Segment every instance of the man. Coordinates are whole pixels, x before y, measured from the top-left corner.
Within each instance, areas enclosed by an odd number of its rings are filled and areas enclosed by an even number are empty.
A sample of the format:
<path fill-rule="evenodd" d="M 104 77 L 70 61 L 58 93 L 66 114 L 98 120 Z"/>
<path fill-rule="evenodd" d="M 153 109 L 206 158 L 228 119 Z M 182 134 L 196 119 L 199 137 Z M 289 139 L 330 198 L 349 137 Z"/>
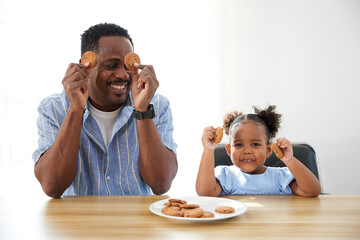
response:
<path fill-rule="evenodd" d="M 155 93 L 159 85 L 153 66 L 149 65 L 135 64 L 136 70 L 131 71 L 125 67 L 124 60 L 126 54 L 133 51 L 133 42 L 127 31 L 118 25 L 105 23 L 92 26 L 81 35 L 81 54 L 87 51 L 93 51 L 97 53 L 98 57 L 97 65 L 90 70 L 87 63 L 70 63 L 62 83 L 65 90 L 60 94 L 55 94 L 43 100 L 39 105 L 38 130 L 39 137 L 38 148 L 33 155 L 35 163 L 35 175 L 47 195 L 54 198 L 58 198 L 64 195 L 137 195 L 162 194 L 168 191 L 177 172 L 176 144 L 172 136 L 173 130 L 171 110 L 167 98 Z"/>

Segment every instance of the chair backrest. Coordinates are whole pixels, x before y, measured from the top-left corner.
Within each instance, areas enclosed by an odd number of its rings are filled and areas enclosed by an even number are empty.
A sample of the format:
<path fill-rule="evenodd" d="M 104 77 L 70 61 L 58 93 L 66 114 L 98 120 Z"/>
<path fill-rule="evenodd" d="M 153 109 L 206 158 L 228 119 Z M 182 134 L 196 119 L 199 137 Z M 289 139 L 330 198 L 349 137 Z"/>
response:
<path fill-rule="evenodd" d="M 294 153 L 294 157 L 304 164 L 307 168 L 311 170 L 316 177 L 320 180 L 319 175 L 317 163 L 315 150 L 309 145 L 305 143 L 292 144 L 293 149 Z M 215 163 L 215 167 L 219 165 L 225 165 L 229 166 L 233 164 L 230 158 L 227 154 L 225 147 L 225 144 L 218 144 L 214 151 Z M 267 166 L 278 167 L 284 167 L 285 165 L 280 159 L 279 160 L 273 152 L 263 165 Z"/>

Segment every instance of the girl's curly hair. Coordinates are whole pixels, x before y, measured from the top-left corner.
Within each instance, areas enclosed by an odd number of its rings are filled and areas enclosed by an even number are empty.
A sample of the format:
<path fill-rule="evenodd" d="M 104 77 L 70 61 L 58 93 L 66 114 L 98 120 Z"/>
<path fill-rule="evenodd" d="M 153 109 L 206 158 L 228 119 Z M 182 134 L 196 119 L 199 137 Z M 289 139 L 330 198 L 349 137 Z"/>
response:
<path fill-rule="evenodd" d="M 223 127 L 227 135 L 231 136 L 232 132 L 234 126 L 240 123 L 246 123 L 250 121 L 254 121 L 263 125 L 266 131 L 267 142 L 270 142 L 271 139 L 275 137 L 280 127 L 281 119 L 281 114 L 275 113 L 276 105 L 269 105 L 266 109 L 262 110 L 257 107 L 253 106 L 255 114 L 243 114 L 237 111 L 233 111 L 226 114 L 223 120 Z"/>

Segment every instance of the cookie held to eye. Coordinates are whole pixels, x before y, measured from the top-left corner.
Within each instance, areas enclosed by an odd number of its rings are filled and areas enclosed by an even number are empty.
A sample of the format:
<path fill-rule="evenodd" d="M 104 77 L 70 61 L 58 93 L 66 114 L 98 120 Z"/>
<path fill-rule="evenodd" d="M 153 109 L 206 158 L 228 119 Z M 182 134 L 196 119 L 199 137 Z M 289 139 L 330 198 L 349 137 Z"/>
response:
<path fill-rule="evenodd" d="M 215 131 L 214 140 L 215 143 L 220 143 L 221 140 L 223 136 L 223 128 L 221 127 L 217 127 Z"/>
<path fill-rule="evenodd" d="M 124 63 L 125 61 L 125 65 L 128 69 L 133 70 L 137 69 L 136 68 L 134 65 L 135 62 L 139 64 L 140 64 L 140 60 L 139 56 L 135 53 L 134 52 L 130 52 L 125 56 Z"/>
<path fill-rule="evenodd" d="M 91 51 L 88 51 L 84 53 L 80 61 L 82 63 L 87 63 L 88 61 L 89 65 L 89 69 L 90 69 L 96 66 L 97 62 L 97 54 L 95 52 Z"/>
<path fill-rule="evenodd" d="M 279 159 L 282 159 L 284 156 L 283 150 L 275 143 L 271 143 L 271 149 Z"/>

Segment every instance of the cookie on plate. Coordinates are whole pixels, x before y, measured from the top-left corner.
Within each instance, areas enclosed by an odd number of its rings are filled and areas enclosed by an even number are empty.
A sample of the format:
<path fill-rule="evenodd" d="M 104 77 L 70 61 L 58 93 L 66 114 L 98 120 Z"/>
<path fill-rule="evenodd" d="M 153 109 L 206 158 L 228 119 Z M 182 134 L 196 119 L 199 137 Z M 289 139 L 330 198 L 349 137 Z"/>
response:
<path fill-rule="evenodd" d="M 174 216 L 180 217 L 181 216 L 180 213 L 180 208 L 178 207 L 166 207 L 162 208 L 162 211 L 165 215 Z"/>
<path fill-rule="evenodd" d="M 176 199 L 169 199 L 168 202 L 173 203 L 177 203 L 184 204 L 188 203 L 184 200 Z"/>
<path fill-rule="evenodd" d="M 202 216 L 203 212 L 203 210 L 199 208 L 194 208 L 196 209 L 190 209 L 184 212 L 184 216 L 182 217 L 187 218 L 198 218 Z"/>
<path fill-rule="evenodd" d="M 212 218 L 216 216 L 212 213 L 207 211 L 204 211 L 200 218 Z"/>
<path fill-rule="evenodd" d="M 180 206 L 180 208 L 191 209 L 197 208 L 201 207 L 197 204 L 180 204 L 179 208 Z"/>
<path fill-rule="evenodd" d="M 218 207 L 214 210 L 218 213 L 225 214 L 234 213 L 235 211 L 236 210 L 232 207 L 226 206 L 221 206 L 223 207 Z"/>

